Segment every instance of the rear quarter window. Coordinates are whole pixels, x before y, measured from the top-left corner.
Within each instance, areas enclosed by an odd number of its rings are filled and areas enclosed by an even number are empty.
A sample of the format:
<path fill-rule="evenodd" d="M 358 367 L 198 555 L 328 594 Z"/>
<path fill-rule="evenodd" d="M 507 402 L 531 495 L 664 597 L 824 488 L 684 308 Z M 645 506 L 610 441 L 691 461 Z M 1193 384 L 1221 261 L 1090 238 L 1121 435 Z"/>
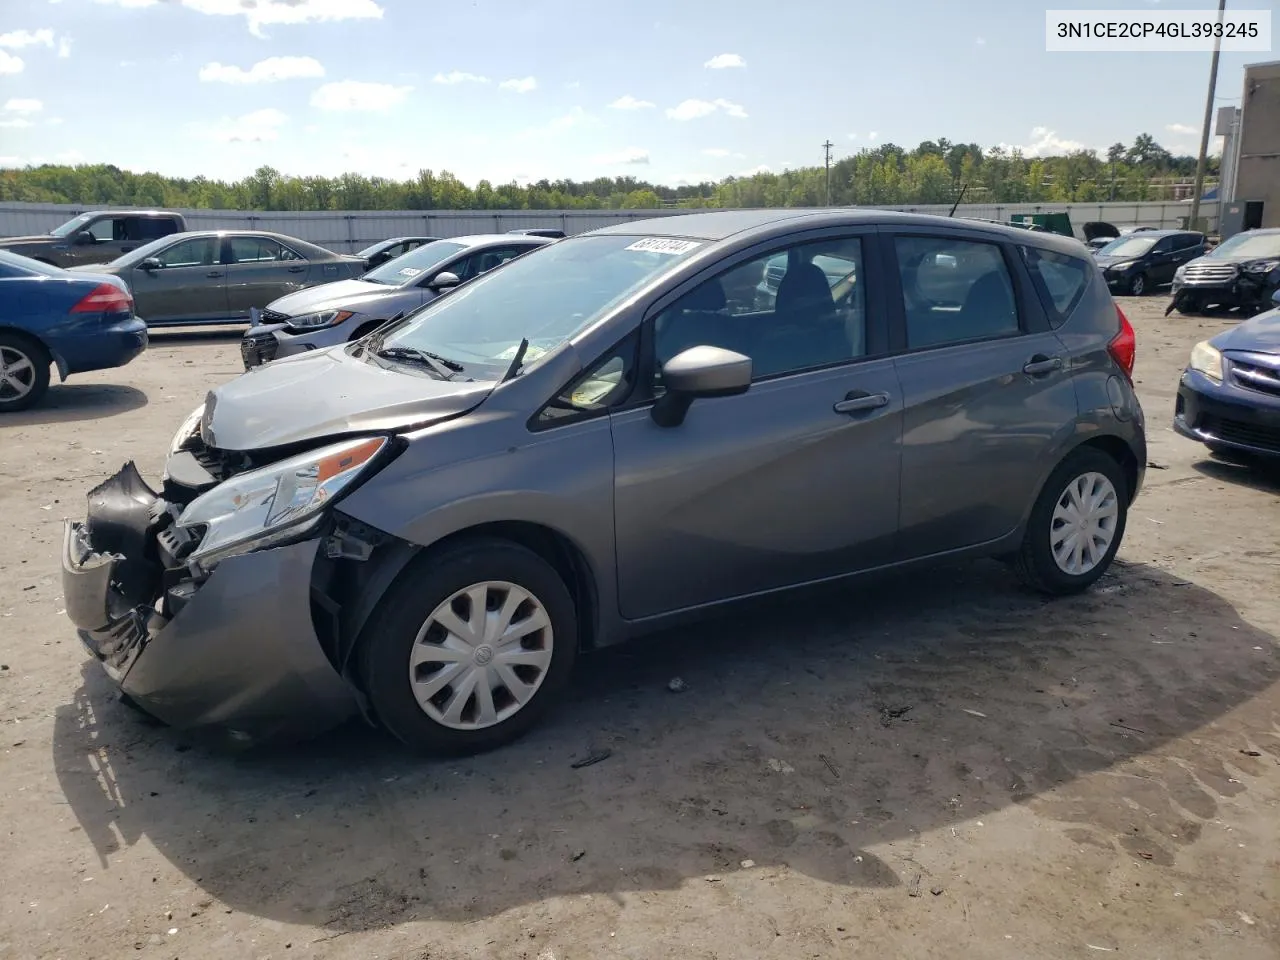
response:
<path fill-rule="evenodd" d="M 1080 258 L 1030 246 L 1021 246 L 1022 254 L 1052 326 L 1056 328 L 1066 321 L 1081 300 L 1095 269 L 1093 264 Z"/>

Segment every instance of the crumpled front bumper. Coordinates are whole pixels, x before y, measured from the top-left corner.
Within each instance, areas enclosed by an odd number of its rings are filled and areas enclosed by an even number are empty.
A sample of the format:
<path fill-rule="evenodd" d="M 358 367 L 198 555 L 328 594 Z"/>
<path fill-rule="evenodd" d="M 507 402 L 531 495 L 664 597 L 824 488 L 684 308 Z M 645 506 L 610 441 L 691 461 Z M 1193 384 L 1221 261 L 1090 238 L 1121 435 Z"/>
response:
<path fill-rule="evenodd" d="M 83 523 L 68 521 L 64 533 L 62 582 L 67 612 L 84 644 L 116 684 L 140 708 L 174 727 L 215 733 L 241 743 L 298 738 L 323 731 L 357 712 L 356 694 L 326 657 L 311 620 L 311 577 L 318 547 L 315 539 L 224 559 L 204 581 L 191 580 L 184 568 L 166 569 L 157 541 L 164 535 L 163 502 L 143 483 L 130 463 L 90 495 L 89 518 Z"/>

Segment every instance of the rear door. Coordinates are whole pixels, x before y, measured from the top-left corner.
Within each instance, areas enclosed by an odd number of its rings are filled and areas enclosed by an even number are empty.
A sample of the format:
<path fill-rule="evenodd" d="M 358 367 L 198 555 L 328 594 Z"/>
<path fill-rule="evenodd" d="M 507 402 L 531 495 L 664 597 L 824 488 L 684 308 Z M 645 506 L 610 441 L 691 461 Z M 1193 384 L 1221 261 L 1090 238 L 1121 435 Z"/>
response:
<path fill-rule="evenodd" d="M 888 346 L 882 290 L 866 279 L 884 274 L 863 268 L 837 297 L 814 259 L 825 254 L 864 265 L 878 258 L 873 228 L 827 231 L 741 253 L 727 270 L 715 268 L 653 306 L 643 337 L 641 370 L 657 371 L 654 390 L 661 392 L 660 366 L 688 347 L 705 344 L 743 352 L 753 360 L 753 384 L 744 395 L 694 400 L 684 421 L 673 428 L 656 425 L 647 406 L 611 413 L 615 453 L 615 519 L 618 586 L 622 616 L 636 619 L 843 574 L 889 561 L 897 532 L 901 393 Z M 775 301 L 760 310 L 753 300 L 731 300 L 727 291 L 753 288 L 778 254 L 786 266 Z"/>
<path fill-rule="evenodd" d="M 256 235 L 234 235 L 224 238 L 223 257 L 227 273 L 227 299 L 230 316 L 248 318 L 252 307 L 261 308 L 278 298 L 307 287 L 310 264 L 302 255 L 274 238 Z"/>
<path fill-rule="evenodd" d="M 1035 493 L 1044 460 L 1058 436 L 1075 422 L 1077 407 L 1064 347 L 1053 331 L 1015 248 L 984 234 L 946 228 L 938 231 L 886 230 L 885 255 L 897 276 L 890 299 L 898 357 L 894 360 L 903 396 L 900 556 L 913 559 L 993 541 L 1015 530 Z"/>
<path fill-rule="evenodd" d="M 218 261 L 219 240 L 215 235 L 179 240 L 154 256 L 161 266 L 150 271 L 134 266 L 128 279 L 134 295 L 137 315 L 152 324 L 207 321 L 224 319 L 228 316 L 224 268 Z"/>

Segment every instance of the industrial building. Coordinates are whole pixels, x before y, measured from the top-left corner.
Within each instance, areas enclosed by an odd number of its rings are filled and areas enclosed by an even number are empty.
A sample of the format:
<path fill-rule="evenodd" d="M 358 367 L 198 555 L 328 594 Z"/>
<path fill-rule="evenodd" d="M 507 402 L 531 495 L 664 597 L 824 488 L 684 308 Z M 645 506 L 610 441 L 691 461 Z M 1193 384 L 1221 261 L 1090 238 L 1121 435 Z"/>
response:
<path fill-rule="evenodd" d="M 1215 133 L 1224 138 L 1221 166 L 1222 174 L 1219 195 L 1221 203 L 1221 233 L 1225 237 L 1246 229 L 1261 227 L 1280 227 L 1280 61 L 1247 65 L 1240 107 L 1225 107 L 1218 111 Z"/>

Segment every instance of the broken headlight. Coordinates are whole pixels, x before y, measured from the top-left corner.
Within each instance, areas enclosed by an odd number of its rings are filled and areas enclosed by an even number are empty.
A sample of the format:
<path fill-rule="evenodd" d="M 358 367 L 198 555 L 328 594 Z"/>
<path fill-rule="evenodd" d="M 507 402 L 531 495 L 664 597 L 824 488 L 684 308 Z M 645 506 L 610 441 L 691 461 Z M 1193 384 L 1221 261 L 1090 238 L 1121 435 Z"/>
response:
<path fill-rule="evenodd" d="M 199 545 L 189 558 L 193 567 L 208 571 L 223 558 L 282 543 L 309 532 L 319 521 L 324 507 L 349 487 L 359 477 L 369 471 L 390 441 L 384 437 L 365 437 L 327 446 L 228 479 L 191 502 L 178 519 L 179 527 L 203 529 Z"/>
<path fill-rule="evenodd" d="M 199 433 L 201 422 L 206 406 L 203 402 L 202 404 L 189 414 L 175 434 L 170 444 L 169 451 L 170 457 L 178 452 L 194 437 Z"/>

